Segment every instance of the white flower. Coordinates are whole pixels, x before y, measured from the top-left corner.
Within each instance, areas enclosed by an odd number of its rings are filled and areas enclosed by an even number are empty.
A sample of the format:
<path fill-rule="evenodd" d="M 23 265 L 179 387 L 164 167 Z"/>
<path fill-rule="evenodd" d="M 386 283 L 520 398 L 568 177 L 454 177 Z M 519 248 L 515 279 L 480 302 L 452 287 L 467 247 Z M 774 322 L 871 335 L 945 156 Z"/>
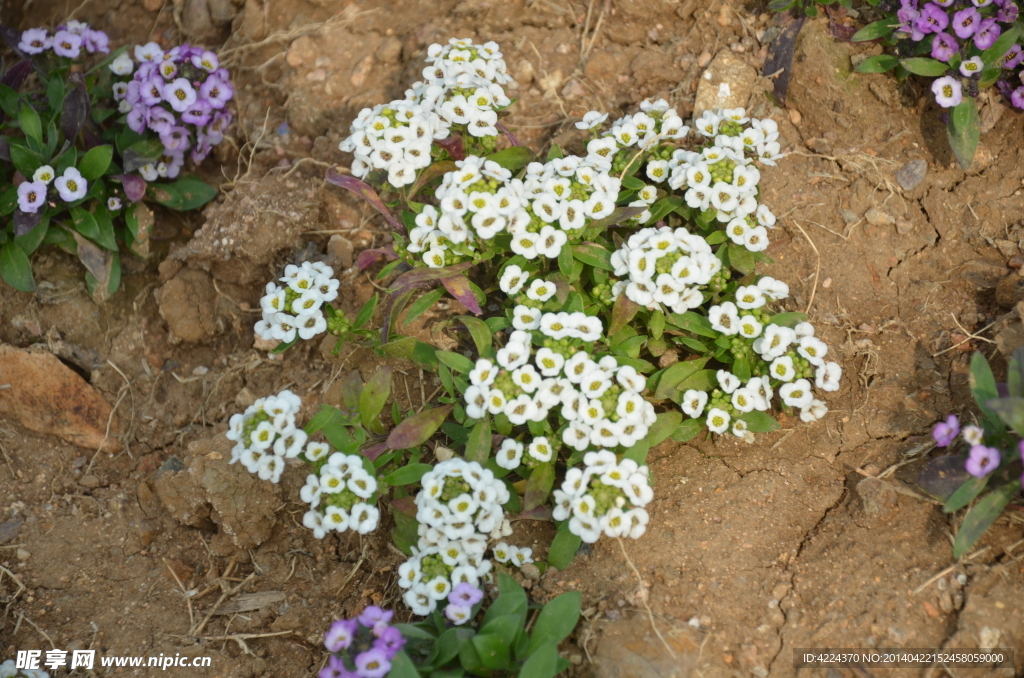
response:
<path fill-rule="evenodd" d="M 744 413 L 753 411 L 757 402 L 756 396 L 745 388 L 737 388 L 732 394 L 731 403 L 737 410 Z"/>
<path fill-rule="evenodd" d="M 532 330 L 540 328 L 541 324 L 541 314 L 539 310 L 523 305 L 517 305 L 513 311 L 513 327 L 518 330 Z"/>
<path fill-rule="evenodd" d="M 793 380 L 795 376 L 795 372 L 792 358 L 788 356 L 782 356 L 775 359 L 771 364 L 769 369 L 772 376 L 780 381 L 789 382 Z"/>
<path fill-rule="evenodd" d="M 555 352 L 549 348 L 545 347 L 538 349 L 535 358 L 535 362 L 540 369 L 540 373 L 544 376 L 551 377 L 559 375 L 565 363 L 565 358 L 560 354 Z"/>
<path fill-rule="evenodd" d="M 729 428 L 730 418 L 729 413 L 719 408 L 712 408 L 707 415 L 706 423 L 710 431 L 714 433 L 723 433 Z"/>
<path fill-rule="evenodd" d="M 736 291 L 736 306 L 741 309 L 747 310 L 759 308 L 765 304 L 766 300 L 761 289 L 757 286 L 752 285 L 750 286 L 741 286 Z"/>
<path fill-rule="evenodd" d="M 544 302 L 551 298 L 555 293 L 556 289 L 554 284 L 540 279 L 534 279 L 531 283 L 529 288 L 526 293 L 528 298 L 538 301 Z"/>
<path fill-rule="evenodd" d="M 55 170 L 49 165 L 43 165 L 36 170 L 33 174 L 33 181 L 38 182 L 42 182 L 48 186 L 55 176 Z"/>
<path fill-rule="evenodd" d="M 596 111 L 590 111 L 585 114 L 580 122 L 575 123 L 576 128 L 581 130 L 592 129 L 602 124 L 607 119 L 608 114 L 603 114 Z"/>
<path fill-rule="evenodd" d="M 323 518 L 321 514 L 313 509 L 305 513 L 303 517 L 303 522 L 304 526 L 312 530 L 315 538 L 319 539 L 323 539 L 326 535 L 327 530 L 323 523 Z"/>
<path fill-rule="evenodd" d="M 841 366 L 834 362 L 827 362 L 817 368 L 816 373 L 815 383 L 817 387 L 825 391 L 835 391 L 839 389 L 842 372 Z"/>
<path fill-rule="evenodd" d="M 495 456 L 495 463 L 502 468 L 509 470 L 513 470 L 519 467 L 523 453 L 523 445 L 514 439 L 506 438 L 499 449 Z"/>
<path fill-rule="evenodd" d="M 542 436 L 534 439 L 527 448 L 527 453 L 533 458 L 542 462 L 548 462 L 552 459 L 554 451 L 547 438 Z"/>
<path fill-rule="evenodd" d="M 737 377 L 727 370 L 718 370 L 716 377 L 721 388 L 725 393 L 730 394 L 740 386 L 741 382 L 738 377 Z"/>
<path fill-rule="evenodd" d="M 795 332 L 789 328 L 772 324 L 765 329 L 760 349 L 761 356 L 767 360 L 775 358 L 783 355 L 795 339 Z"/>
<path fill-rule="evenodd" d="M 820 340 L 812 336 L 805 336 L 799 340 L 797 352 L 805 358 L 812 364 L 819 366 L 824 365 L 824 357 L 828 351 L 828 346 Z"/>
<path fill-rule="evenodd" d="M 739 331 L 739 318 L 736 305 L 731 302 L 724 302 L 724 304 L 712 306 L 708 312 L 708 319 L 712 324 L 712 328 L 726 335 L 736 335 Z"/>
<path fill-rule="evenodd" d="M 490 386 L 494 381 L 497 376 L 498 372 L 494 365 L 491 361 L 484 358 L 479 358 L 476 363 L 473 370 L 470 371 L 469 376 L 471 384 L 478 386 Z"/>
<path fill-rule="evenodd" d="M 785 384 L 780 387 L 779 392 L 780 396 L 786 405 L 798 408 L 808 407 L 813 399 L 810 382 L 805 379 L 799 379 L 794 382 Z"/>
<path fill-rule="evenodd" d="M 700 417 L 708 400 L 708 394 L 703 391 L 698 391 L 693 389 L 689 389 L 683 394 L 682 401 L 682 411 L 694 419 Z"/>
<path fill-rule="evenodd" d="M 761 335 L 762 325 L 751 315 L 747 315 L 739 318 L 739 335 L 745 338 L 754 339 Z"/>
<path fill-rule="evenodd" d="M 827 405 L 822 401 L 813 398 L 810 404 L 801 409 L 800 416 L 802 421 L 810 423 L 823 418 L 828 411 Z"/>
<path fill-rule="evenodd" d="M 55 179 L 54 184 L 61 198 L 66 202 L 73 202 L 85 196 L 88 188 L 88 182 L 75 167 L 68 167 L 61 176 Z"/>

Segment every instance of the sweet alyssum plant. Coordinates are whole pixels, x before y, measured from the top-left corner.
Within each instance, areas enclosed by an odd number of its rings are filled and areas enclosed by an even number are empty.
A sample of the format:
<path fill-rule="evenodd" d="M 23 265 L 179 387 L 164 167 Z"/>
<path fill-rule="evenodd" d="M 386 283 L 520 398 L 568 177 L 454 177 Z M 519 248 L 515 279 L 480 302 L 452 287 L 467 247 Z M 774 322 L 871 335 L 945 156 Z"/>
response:
<path fill-rule="evenodd" d="M 954 454 L 934 458 L 921 473 L 918 482 L 925 490 L 945 501 L 944 512 L 951 513 L 971 506 L 958 530 L 954 543 L 953 556 L 957 560 L 968 552 L 1020 492 L 1024 477 L 1024 356 L 1024 348 L 1018 348 L 1009 361 L 1006 384 L 997 384 L 987 361 L 980 352 L 973 355 L 970 373 L 970 390 L 981 415 L 980 425 L 962 425 L 958 417 L 952 414 L 934 427 L 933 436 L 937 446 Z"/>
<path fill-rule="evenodd" d="M 192 147 L 191 159 L 198 164 L 220 139 L 231 115 L 223 110 L 232 95 L 226 73 L 217 68 L 214 54 L 183 45 L 166 52 L 154 43 L 134 49 L 141 62 L 137 70 L 125 47 L 111 52 L 106 34 L 74 20 L 51 33 L 42 27 L 18 33 L 5 27 L 0 30 L 20 61 L 15 62 L 0 76 L 0 176 L 4 185 L 0 197 L 0 277 L 17 289 L 30 292 L 35 286 L 29 258 L 42 244 L 53 244 L 77 255 L 87 269 L 86 283 L 98 300 L 115 292 L 120 282 L 120 245 L 145 256 L 154 215 L 141 202 L 147 199 L 177 210 L 197 209 L 214 197 L 217 191 L 197 178 L 178 175 L 188 149 Z M 120 80 L 134 73 L 132 84 Z"/>
<path fill-rule="evenodd" d="M 893 70 L 901 81 L 912 74 L 932 78 L 931 89 L 939 106 L 949 109 L 946 114 L 947 129 L 950 145 L 962 167 L 970 167 L 979 140 L 980 130 L 977 102 L 978 95 L 994 85 L 1015 108 L 1024 109 L 1024 86 L 1022 82 L 1024 55 L 1020 44 L 1021 26 L 1018 20 L 1019 10 L 1014 0 L 941 0 L 926 2 L 922 0 L 902 0 L 884 5 L 885 18 L 861 28 L 853 37 L 853 41 L 879 40 L 890 48 L 891 53 L 870 57 L 857 66 L 858 73 L 877 73 Z"/>

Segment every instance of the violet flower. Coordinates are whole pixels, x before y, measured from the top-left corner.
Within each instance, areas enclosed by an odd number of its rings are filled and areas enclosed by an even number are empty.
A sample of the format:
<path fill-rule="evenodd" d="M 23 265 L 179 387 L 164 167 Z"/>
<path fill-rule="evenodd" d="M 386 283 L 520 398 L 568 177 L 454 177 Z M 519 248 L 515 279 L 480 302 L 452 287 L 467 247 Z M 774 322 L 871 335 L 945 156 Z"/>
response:
<path fill-rule="evenodd" d="M 940 32 L 935 35 L 932 41 L 931 57 L 942 62 L 947 62 L 958 52 L 959 48 L 957 41 L 952 35 L 944 32 Z"/>
<path fill-rule="evenodd" d="M 1005 69 L 1012 69 L 1019 65 L 1024 59 L 1024 52 L 1020 44 L 1013 44 L 1003 57 L 1002 67 Z"/>
<path fill-rule="evenodd" d="M 959 435 L 960 427 L 958 417 L 953 414 L 949 414 L 945 421 L 937 424 L 933 430 L 932 435 L 938 447 L 947 447 Z"/>
<path fill-rule="evenodd" d="M 348 648 L 353 642 L 358 626 L 356 620 L 338 620 L 333 623 L 328 631 L 325 635 L 325 647 L 332 652 L 338 652 Z"/>
<path fill-rule="evenodd" d="M 207 78 L 206 82 L 200 88 L 200 93 L 202 97 L 206 99 L 213 108 L 218 109 L 223 108 L 226 104 L 233 96 L 234 92 L 230 84 L 215 74 Z"/>
<path fill-rule="evenodd" d="M 361 678 L 382 678 L 390 671 L 391 665 L 390 661 L 383 650 L 376 648 L 372 648 L 357 655 L 355 659 L 356 673 Z"/>
<path fill-rule="evenodd" d="M 979 477 L 983 477 L 999 466 L 1000 460 L 1000 453 L 998 449 L 981 445 L 976 445 L 970 449 L 969 457 L 965 464 L 965 468 L 972 476 Z"/>
<path fill-rule="evenodd" d="M 978 31 L 982 18 L 978 10 L 973 7 L 969 7 L 955 13 L 953 17 L 953 30 L 959 38 L 964 39 L 971 37 Z"/>
<path fill-rule="evenodd" d="M 1010 99 L 1013 106 L 1024 111 L 1024 86 L 1021 86 L 1012 91 L 1010 95 Z"/>
<path fill-rule="evenodd" d="M 937 104 L 945 108 L 949 108 L 958 105 L 962 100 L 962 88 L 960 82 L 956 79 L 950 76 L 944 76 L 933 81 L 931 89 L 935 95 Z"/>
<path fill-rule="evenodd" d="M 998 25 L 995 18 L 989 18 L 981 21 L 977 31 L 974 36 L 974 44 L 978 49 L 983 50 L 990 48 L 994 44 L 1001 34 L 1002 30 Z"/>
<path fill-rule="evenodd" d="M 914 24 L 922 33 L 935 33 L 943 31 L 949 24 L 949 17 L 943 9 L 933 3 L 930 2 L 921 10 L 921 14 Z"/>
<path fill-rule="evenodd" d="M 1019 15 L 1019 8 L 1014 2 L 1008 2 L 996 13 L 996 18 L 999 22 L 1006 23 L 1014 23 L 1017 19 Z"/>
<path fill-rule="evenodd" d="M 466 582 L 461 582 L 449 593 L 448 600 L 449 604 L 467 607 L 471 607 L 483 598 L 483 592 L 479 589 Z"/>
<path fill-rule="evenodd" d="M 341 659 L 333 655 L 330 656 L 327 664 L 318 674 L 318 678 L 359 678 L 357 674 L 348 670 Z"/>
<path fill-rule="evenodd" d="M 357 618 L 358 622 L 364 626 L 372 628 L 379 622 L 389 623 L 393 615 L 393 611 L 385 611 L 381 608 L 377 606 L 367 606 Z"/>
<path fill-rule="evenodd" d="M 53 37 L 52 49 L 57 55 L 73 59 L 79 56 L 83 40 L 81 36 L 70 32 L 66 30 L 59 30 Z"/>
<path fill-rule="evenodd" d="M 385 625 L 374 642 L 373 647 L 380 650 L 385 654 L 386 658 L 390 661 L 399 650 L 403 647 L 405 640 L 398 628 Z"/>
<path fill-rule="evenodd" d="M 43 28 L 35 28 L 26 30 L 22 33 L 18 48 L 24 52 L 31 55 L 39 54 L 51 47 L 52 41 L 48 34 L 47 30 Z"/>
<path fill-rule="evenodd" d="M 45 202 L 47 191 L 47 185 L 41 181 L 26 181 L 19 185 L 17 190 L 18 200 L 18 205 L 21 211 L 27 213 L 36 213 Z"/>

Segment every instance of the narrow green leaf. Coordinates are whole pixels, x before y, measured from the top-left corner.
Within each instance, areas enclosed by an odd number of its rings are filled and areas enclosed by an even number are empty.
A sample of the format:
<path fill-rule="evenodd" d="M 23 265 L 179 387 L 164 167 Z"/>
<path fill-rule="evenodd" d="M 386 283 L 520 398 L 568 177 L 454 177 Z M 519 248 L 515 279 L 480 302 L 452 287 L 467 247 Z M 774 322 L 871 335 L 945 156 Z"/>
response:
<path fill-rule="evenodd" d="M 409 464 L 391 473 L 384 478 L 388 485 L 393 486 L 402 486 L 417 483 L 427 473 L 433 468 L 430 464 Z"/>
<path fill-rule="evenodd" d="M 474 369 L 474 362 L 468 358 L 460 354 L 452 352 L 437 350 L 435 354 L 441 363 L 462 374 L 467 374 Z"/>
<path fill-rule="evenodd" d="M 529 656 L 518 673 L 518 678 L 553 678 L 559 673 L 557 648 L 554 642 L 538 646 Z"/>
<path fill-rule="evenodd" d="M 1002 513 L 1005 507 L 1018 492 L 1021 486 L 1021 480 L 1016 480 L 993 491 L 975 505 L 965 517 L 954 541 L 953 554 L 954 559 L 958 559 L 964 556 L 967 552 L 984 534 L 991 525 Z"/>
<path fill-rule="evenodd" d="M 0 249 L 0 275 L 6 283 L 20 291 L 29 292 L 36 290 L 30 262 L 24 251 L 13 242 L 6 242 Z"/>
<path fill-rule="evenodd" d="M 529 511 L 546 502 L 554 483 L 555 477 L 554 463 L 546 463 L 534 468 L 528 480 L 524 497 L 524 510 Z"/>
<path fill-rule="evenodd" d="M 359 396 L 359 409 L 362 422 L 365 427 L 377 433 L 384 433 L 384 428 L 380 421 L 379 416 L 390 393 L 392 370 L 391 366 L 387 366 L 374 373 Z"/>
<path fill-rule="evenodd" d="M 706 318 L 692 311 L 686 311 L 685 313 L 679 314 L 673 313 L 668 315 L 668 322 L 680 329 L 708 338 L 717 339 L 721 334 L 712 328 L 710 321 Z"/>
<path fill-rule="evenodd" d="M 885 54 L 870 57 L 859 64 L 855 70 L 860 73 L 880 73 L 888 71 L 899 65 L 899 60 L 895 57 Z"/>
<path fill-rule="evenodd" d="M 400 650 L 391 660 L 391 667 L 387 675 L 390 678 L 420 678 L 421 674 L 417 670 L 404 650 Z"/>
<path fill-rule="evenodd" d="M 981 477 L 973 477 L 964 483 L 948 498 L 943 508 L 944 513 L 951 513 L 959 510 L 971 503 L 985 488 L 991 478 L 991 474 Z"/>
<path fill-rule="evenodd" d="M 782 312 L 771 316 L 768 324 L 772 324 L 792 328 L 801 322 L 805 322 L 808 316 L 804 313 L 796 312 Z"/>
<path fill-rule="evenodd" d="M 548 564 L 556 569 L 561 570 L 565 569 L 573 560 L 582 542 L 580 537 L 570 532 L 568 528 L 568 522 L 564 522 L 559 528 L 549 550 L 548 557 Z"/>
<path fill-rule="evenodd" d="M 922 76 L 937 77 L 946 73 L 949 69 L 949 65 L 935 59 L 923 57 L 914 57 L 900 60 L 900 64 L 911 73 Z"/>
<path fill-rule="evenodd" d="M 679 389 L 680 384 L 701 370 L 707 362 L 709 358 L 699 358 L 701 359 L 678 362 L 665 369 L 660 375 L 653 397 L 656 400 L 663 400 L 668 398 Z"/>
<path fill-rule="evenodd" d="M 528 147 L 522 146 L 511 146 L 488 156 L 487 159 L 495 162 L 514 173 L 536 159 L 536 155 Z"/>
<path fill-rule="evenodd" d="M 994 376 L 988 362 L 982 353 L 975 351 L 971 361 L 969 376 L 969 386 L 971 393 L 982 412 L 985 427 L 1000 436 L 1006 430 L 1001 418 L 989 407 L 989 402 L 997 398 L 999 394 Z"/>
<path fill-rule="evenodd" d="M 478 353 L 481 357 L 489 357 L 493 355 L 493 336 L 490 327 L 482 320 L 478 318 L 470 316 L 458 316 L 457 318 L 466 328 L 469 332 L 476 346 Z"/>
<path fill-rule="evenodd" d="M 852 42 L 860 42 L 869 41 L 888 36 L 895 30 L 899 22 L 889 18 L 866 25 L 856 32 L 851 39 Z"/>
<path fill-rule="evenodd" d="M 43 139 L 43 135 L 42 124 L 39 115 L 33 107 L 23 100 L 20 105 L 19 112 L 19 123 L 25 136 L 41 144 Z"/>
<path fill-rule="evenodd" d="M 677 442 L 688 442 L 697 436 L 705 428 L 705 421 L 702 419 L 687 419 L 678 426 L 672 434 L 672 439 Z"/>
<path fill-rule="evenodd" d="M 980 138 L 980 123 L 975 99 L 969 96 L 965 96 L 960 104 L 955 107 L 949 116 L 947 126 L 947 135 L 950 146 L 962 169 L 966 170 L 971 166 Z"/>
<path fill-rule="evenodd" d="M 438 288 L 422 295 L 412 304 L 408 308 L 407 312 L 401 324 L 405 326 L 413 322 L 419 317 L 433 306 L 445 293 L 445 288 Z"/>
<path fill-rule="evenodd" d="M 171 209 L 178 211 L 187 211 L 195 209 L 204 205 L 216 196 L 217 190 L 196 177 L 186 176 L 168 184 L 162 184 L 150 185 L 150 191 L 155 201 Z"/>
<path fill-rule="evenodd" d="M 481 464 L 485 464 L 490 454 L 492 441 L 490 420 L 486 418 L 477 423 L 473 428 L 470 434 L 469 440 L 466 446 L 465 457 L 468 461 L 475 461 Z"/>
<path fill-rule="evenodd" d="M 639 465 L 644 465 L 651 446 L 648 438 L 642 438 L 624 452 L 623 458 L 632 460 Z"/>
<path fill-rule="evenodd" d="M 654 425 L 650 427 L 647 437 L 650 446 L 654 447 L 669 437 L 676 429 L 682 421 L 682 413 L 676 410 L 672 410 L 658 414 Z"/>
<path fill-rule="evenodd" d="M 754 411 L 738 415 L 738 418 L 747 423 L 748 430 L 755 433 L 763 433 L 777 430 L 781 427 L 778 422 L 766 412 Z"/>
<path fill-rule="evenodd" d="M 589 242 L 585 242 L 570 247 L 573 257 L 585 264 L 609 271 L 614 271 L 614 268 L 610 262 L 611 252 L 606 248 L 596 243 Z"/>
<path fill-rule="evenodd" d="M 1002 65 L 998 63 L 1017 41 L 1021 33 L 1021 24 L 1015 23 L 1010 28 L 1003 32 L 993 45 L 982 52 L 981 57 L 985 66 Z"/>

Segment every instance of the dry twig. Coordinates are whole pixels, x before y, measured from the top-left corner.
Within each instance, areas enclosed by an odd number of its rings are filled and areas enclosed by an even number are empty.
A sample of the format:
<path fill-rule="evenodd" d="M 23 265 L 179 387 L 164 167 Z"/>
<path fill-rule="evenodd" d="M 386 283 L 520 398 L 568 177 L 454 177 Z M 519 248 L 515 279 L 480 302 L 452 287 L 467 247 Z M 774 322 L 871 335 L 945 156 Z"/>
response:
<path fill-rule="evenodd" d="M 813 241 L 799 223 L 793 220 L 793 224 L 797 227 L 811 246 L 816 256 L 816 267 L 814 275 L 814 283 L 806 309 L 804 313 L 809 313 L 813 303 L 820 275 L 821 261 L 820 252 Z"/>

